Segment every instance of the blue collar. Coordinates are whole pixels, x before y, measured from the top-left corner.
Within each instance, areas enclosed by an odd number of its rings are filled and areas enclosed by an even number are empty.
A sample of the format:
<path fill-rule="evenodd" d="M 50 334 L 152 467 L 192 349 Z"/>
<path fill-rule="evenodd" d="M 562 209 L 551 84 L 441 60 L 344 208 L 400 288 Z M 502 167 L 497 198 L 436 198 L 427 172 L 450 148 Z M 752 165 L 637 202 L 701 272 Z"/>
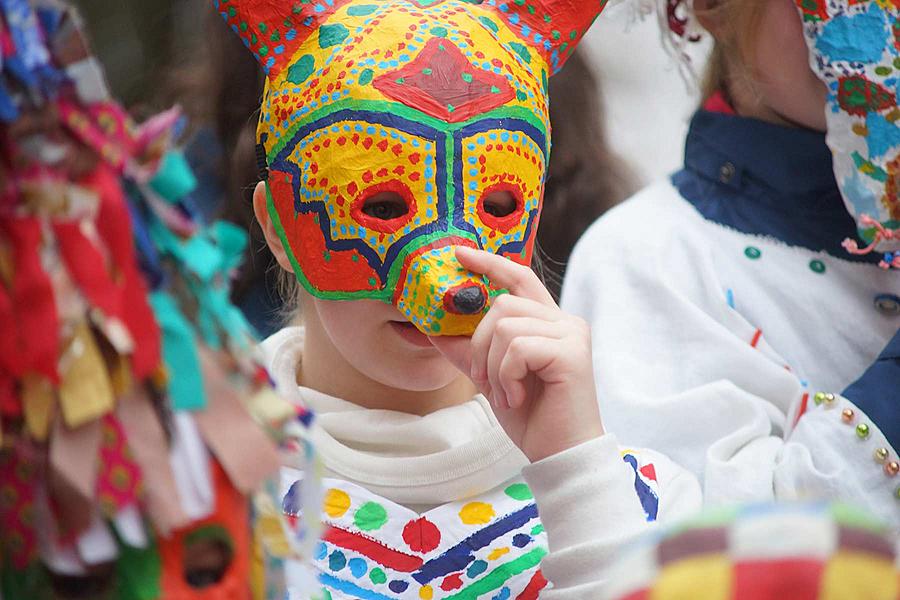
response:
<path fill-rule="evenodd" d="M 684 169 L 673 176 L 673 183 L 682 195 L 707 219 L 748 234 L 771 236 L 790 245 L 828 253 L 843 259 L 876 263 L 880 257 L 853 257 L 840 246 L 846 237 L 857 237 L 855 224 L 845 207 L 834 178 L 831 155 L 823 133 L 797 128 L 784 127 L 753 119 L 701 110 L 693 117 L 686 143 Z"/>

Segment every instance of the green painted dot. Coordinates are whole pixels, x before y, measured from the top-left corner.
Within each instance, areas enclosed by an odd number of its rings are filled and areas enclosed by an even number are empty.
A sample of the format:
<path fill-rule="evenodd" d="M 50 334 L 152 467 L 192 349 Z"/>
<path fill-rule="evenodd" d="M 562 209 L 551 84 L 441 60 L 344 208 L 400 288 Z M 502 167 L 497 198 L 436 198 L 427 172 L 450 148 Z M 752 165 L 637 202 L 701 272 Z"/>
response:
<path fill-rule="evenodd" d="M 532 536 L 540 535 L 539 534 L 544 532 L 544 527 L 541 523 L 532 528 L 531 533 Z"/>
<path fill-rule="evenodd" d="M 462 73 L 461 78 L 467 83 L 471 83 L 474 79 L 472 74 L 468 73 Z"/>
<path fill-rule="evenodd" d="M 374 74 L 373 69 L 366 69 L 362 71 L 359 77 L 359 83 L 362 85 L 367 85 L 372 82 Z"/>
<path fill-rule="evenodd" d="M 311 76 L 315 69 L 315 60 L 312 55 L 308 54 L 302 56 L 289 67 L 287 75 L 287 80 L 294 84 L 302 84 Z"/>
<path fill-rule="evenodd" d="M 324 49 L 335 46 L 343 42 L 349 35 L 349 31 L 342 23 L 336 23 L 332 24 L 326 24 L 319 27 L 319 46 Z"/>
<path fill-rule="evenodd" d="M 387 580 L 386 574 L 381 568 L 375 567 L 369 572 L 369 577 L 373 584 L 379 585 L 384 584 Z"/>
<path fill-rule="evenodd" d="M 326 262 L 330 262 L 331 258 L 331 255 L 329 251 L 327 250 L 326 249 L 323 253 L 323 258 Z"/>
<path fill-rule="evenodd" d="M 429 68 L 426 68 L 422 69 L 422 74 L 427 75 L 432 75 L 433 73 L 433 69 Z"/>
<path fill-rule="evenodd" d="M 439 323 L 435 322 L 431 325 L 431 330 L 436 333 L 440 332 L 441 331 L 441 327 Z"/>
<path fill-rule="evenodd" d="M 262 33 L 266 33 L 268 29 L 267 25 L 264 23 L 260 23 L 258 27 L 259 31 Z"/>
<path fill-rule="evenodd" d="M 258 38 L 255 33 L 253 34 L 251 34 L 251 44 L 255 45 L 258 41 Z"/>
<path fill-rule="evenodd" d="M 359 262 L 359 256 L 356 254 L 352 254 L 351 257 L 352 262 Z"/>
<path fill-rule="evenodd" d="M 374 288 L 377 284 L 377 281 L 373 278 L 369 278 L 368 283 L 370 286 Z"/>
<path fill-rule="evenodd" d="M 562 34 L 557 30 L 553 30 L 551 34 L 551 36 L 554 41 L 558 41 L 560 38 L 561 40 Z"/>
<path fill-rule="evenodd" d="M 267 45 L 263 44 L 263 45 L 259 47 L 258 52 L 260 56 L 265 56 L 267 55 L 269 51 L 269 47 Z"/>
<path fill-rule="evenodd" d="M 396 83 L 401 85 L 405 83 L 405 78 L 401 78 L 403 77 L 396 79 Z"/>
<path fill-rule="evenodd" d="M 276 42 L 280 41 L 281 38 L 280 33 L 277 29 L 276 31 L 275 31 L 271 34 L 270 39 L 271 42 Z"/>
<path fill-rule="evenodd" d="M 511 498 L 521 501 L 529 500 L 533 498 L 533 495 L 526 483 L 518 483 L 512 485 L 505 489 L 505 494 Z"/>
<path fill-rule="evenodd" d="M 518 56 L 527 64 L 531 64 L 531 54 L 527 47 L 521 43 L 515 42 L 511 42 L 509 45 Z"/>
<path fill-rule="evenodd" d="M 826 271 L 826 265 L 820 260 L 812 260 L 809 264 L 809 268 L 814 272 L 820 274 L 824 274 Z"/>
<path fill-rule="evenodd" d="M 229 17 L 234 18 L 236 15 L 236 11 L 235 7 L 231 6 L 233 7 L 229 7 L 227 12 L 228 12 Z"/>
<path fill-rule="evenodd" d="M 430 29 L 430 33 L 435 37 L 445 38 L 448 34 L 448 30 L 446 28 L 438 26 L 440 27 L 434 27 Z"/>
<path fill-rule="evenodd" d="M 758 260 L 762 255 L 761 251 L 757 248 L 752 246 L 748 246 L 744 251 L 746 257 L 752 260 Z"/>
<path fill-rule="evenodd" d="M 519 101 L 524 102 L 527 100 L 527 96 L 525 92 L 524 92 L 520 90 L 516 92 L 516 96 Z"/>
<path fill-rule="evenodd" d="M 879 66 L 874 69 L 876 74 L 881 76 L 885 76 L 890 74 L 893 70 L 889 67 L 885 66 Z"/>
<path fill-rule="evenodd" d="M 501 92 L 501 91 L 498 87 L 494 86 L 491 86 L 490 92 L 494 94 L 497 94 Z"/>
<path fill-rule="evenodd" d="M 499 26 L 493 21 L 486 17 L 482 16 L 478 18 L 482 24 L 487 28 L 495 33 L 499 33 Z"/>
<path fill-rule="evenodd" d="M 377 5 L 355 5 L 357 6 L 352 6 L 347 10 L 347 14 L 351 16 L 366 16 L 374 13 L 377 9 Z"/>
<path fill-rule="evenodd" d="M 900 69 L 900 57 L 898 57 L 893 60 L 893 66 L 898 69 Z"/>
<path fill-rule="evenodd" d="M 354 514 L 354 525 L 363 531 L 372 531 L 377 530 L 384 526 L 388 519 L 387 513 L 383 506 L 375 502 L 367 502 L 360 507 Z"/>
<path fill-rule="evenodd" d="M 246 21 L 242 21 L 239 26 L 241 32 L 246 32 L 248 28 L 249 27 L 247 22 Z"/>
<path fill-rule="evenodd" d="M 569 36 L 572 41 L 576 40 L 578 36 L 578 34 L 577 30 L 572 30 Z"/>
<path fill-rule="evenodd" d="M 451 104 L 448 104 L 447 107 L 448 112 L 452 113 L 455 111 L 455 107 Z"/>

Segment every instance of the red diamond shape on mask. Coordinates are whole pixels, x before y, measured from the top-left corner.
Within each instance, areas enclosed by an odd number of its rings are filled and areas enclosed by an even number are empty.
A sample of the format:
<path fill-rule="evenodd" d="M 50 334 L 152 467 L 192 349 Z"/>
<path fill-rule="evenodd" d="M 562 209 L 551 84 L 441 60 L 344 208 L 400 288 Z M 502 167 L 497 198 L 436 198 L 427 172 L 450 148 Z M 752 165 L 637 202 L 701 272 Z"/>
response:
<path fill-rule="evenodd" d="M 374 86 L 387 96 L 431 116 L 450 122 L 459 122 L 507 103 L 515 97 L 515 93 L 504 77 L 475 67 L 454 44 L 445 39 L 436 37 L 429 40 L 417 58 L 402 68 L 379 76 L 374 82 Z"/>

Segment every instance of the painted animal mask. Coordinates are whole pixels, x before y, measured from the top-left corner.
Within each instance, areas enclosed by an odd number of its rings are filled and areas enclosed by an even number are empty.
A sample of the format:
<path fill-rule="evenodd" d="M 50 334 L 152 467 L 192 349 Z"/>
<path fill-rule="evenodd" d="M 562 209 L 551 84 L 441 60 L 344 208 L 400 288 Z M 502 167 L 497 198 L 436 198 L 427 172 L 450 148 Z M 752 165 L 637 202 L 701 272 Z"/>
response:
<path fill-rule="evenodd" d="M 453 248 L 461 245 L 481 248 L 529 265 L 540 215 L 549 146 L 547 78 L 561 67 L 607 0 L 516 0 L 512 1 L 434 0 L 214 0 L 219 11 L 257 57 L 268 75 L 258 132 L 259 149 L 268 169 L 269 210 L 301 284 L 314 296 L 330 300 L 377 299 L 394 304 L 417 328 L 429 335 L 463 335 L 472 333 L 486 310 L 491 292 L 488 282 L 460 267 Z"/>

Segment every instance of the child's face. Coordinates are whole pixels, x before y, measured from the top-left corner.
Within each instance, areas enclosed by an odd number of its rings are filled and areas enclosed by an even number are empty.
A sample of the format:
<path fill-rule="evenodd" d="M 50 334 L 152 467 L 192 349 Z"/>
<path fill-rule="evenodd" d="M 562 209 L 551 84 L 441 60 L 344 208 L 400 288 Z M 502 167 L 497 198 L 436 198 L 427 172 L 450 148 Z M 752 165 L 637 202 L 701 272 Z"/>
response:
<path fill-rule="evenodd" d="M 804 38 L 801 19 L 794 0 L 745 0 L 752 2 L 763 1 L 767 5 L 762 14 L 754 47 L 753 64 L 755 87 L 761 107 L 772 112 L 774 116 L 790 123 L 821 131 L 826 131 L 825 109 L 827 98 L 827 88 L 812 71 L 809 64 L 809 53 Z"/>
<path fill-rule="evenodd" d="M 308 336 L 313 336 L 319 344 L 331 345 L 322 355 L 337 353 L 342 361 L 367 378 L 387 387 L 402 391 L 419 392 L 435 391 L 446 387 L 462 376 L 437 350 L 428 339 L 393 306 L 376 300 L 336 301 L 323 300 L 304 294 L 304 317 Z M 337 364 L 334 373 L 342 372 Z"/>

